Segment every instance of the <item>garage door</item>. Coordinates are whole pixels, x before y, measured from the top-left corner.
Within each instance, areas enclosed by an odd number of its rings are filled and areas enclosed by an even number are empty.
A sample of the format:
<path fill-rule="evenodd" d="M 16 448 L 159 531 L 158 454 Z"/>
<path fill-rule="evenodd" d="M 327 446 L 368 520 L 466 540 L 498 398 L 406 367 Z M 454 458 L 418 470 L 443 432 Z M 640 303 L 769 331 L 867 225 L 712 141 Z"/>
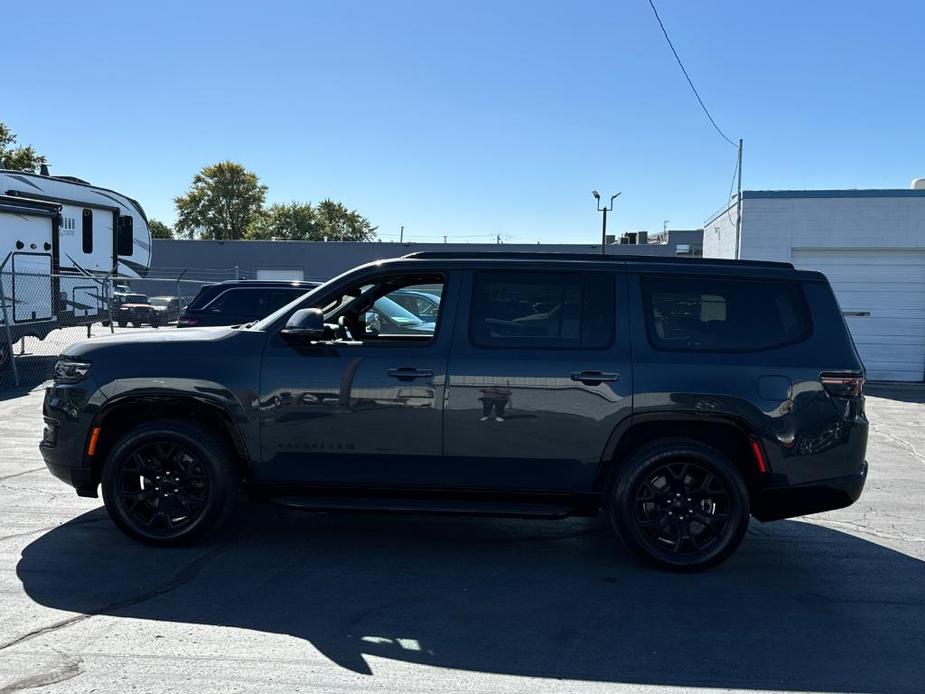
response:
<path fill-rule="evenodd" d="M 282 281 L 296 280 L 300 281 L 304 279 L 304 273 L 303 269 L 263 268 L 257 268 L 257 275 L 256 279 L 261 280 L 284 280 Z"/>
<path fill-rule="evenodd" d="M 878 380 L 922 381 L 925 373 L 925 251 L 863 250 L 856 251 L 793 249 L 792 260 L 795 267 L 821 271 L 828 277 L 838 300 L 868 373 L 868 379 Z"/>

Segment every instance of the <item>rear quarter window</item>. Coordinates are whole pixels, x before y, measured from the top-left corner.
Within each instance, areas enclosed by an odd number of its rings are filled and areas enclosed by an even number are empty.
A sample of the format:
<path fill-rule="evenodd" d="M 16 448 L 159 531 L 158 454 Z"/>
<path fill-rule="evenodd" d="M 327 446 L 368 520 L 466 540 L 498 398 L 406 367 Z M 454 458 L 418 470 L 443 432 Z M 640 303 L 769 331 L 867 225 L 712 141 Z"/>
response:
<path fill-rule="evenodd" d="M 803 290 L 798 282 L 719 278 L 696 276 L 645 276 L 641 278 L 645 321 L 649 342 L 656 349 L 673 351 L 736 352 L 758 351 L 795 343 L 806 339 L 813 330 Z"/>

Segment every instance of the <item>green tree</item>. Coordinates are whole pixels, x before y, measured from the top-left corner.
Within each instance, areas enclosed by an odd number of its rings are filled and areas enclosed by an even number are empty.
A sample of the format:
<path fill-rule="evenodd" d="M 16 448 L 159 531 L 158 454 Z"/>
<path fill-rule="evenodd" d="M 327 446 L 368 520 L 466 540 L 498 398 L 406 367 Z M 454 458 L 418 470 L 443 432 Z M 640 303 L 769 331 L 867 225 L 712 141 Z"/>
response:
<path fill-rule="evenodd" d="M 149 229 L 151 233 L 152 238 L 165 239 L 172 239 L 174 236 L 173 230 L 166 224 L 156 219 L 150 219 L 148 222 Z"/>
<path fill-rule="evenodd" d="M 323 240 L 315 216 L 315 208 L 309 203 L 292 202 L 288 204 L 278 203 L 271 205 L 254 218 L 246 234 L 246 238 L 254 239 L 305 240 L 316 241 Z"/>
<path fill-rule="evenodd" d="M 350 210 L 342 203 L 336 202 L 330 199 L 324 199 L 315 208 L 315 217 L 322 237 L 329 241 L 375 241 L 377 227 L 372 225 L 367 219 L 354 210 Z"/>
<path fill-rule="evenodd" d="M 224 161 L 204 168 L 195 176 L 188 192 L 174 199 L 178 215 L 175 231 L 190 238 L 217 239 L 241 239 L 254 219 L 261 212 L 267 189 L 253 172 L 247 171 L 243 165 L 234 162 Z"/>
<path fill-rule="evenodd" d="M 32 146 L 26 146 L 14 147 L 17 138 L 5 124 L 0 123 L 0 168 L 23 171 L 36 172 L 46 160 L 44 156 L 38 155 Z"/>
<path fill-rule="evenodd" d="M 272 204 L 254 219 L 245 236 L 250 239 L 262 239 L 328 241 L 370 241 L 375 239 L 375 229 L 367 219 L 354 210 L 350 210 L 343 204 L 327 199 L 315 206 L 307 203 Z"/>

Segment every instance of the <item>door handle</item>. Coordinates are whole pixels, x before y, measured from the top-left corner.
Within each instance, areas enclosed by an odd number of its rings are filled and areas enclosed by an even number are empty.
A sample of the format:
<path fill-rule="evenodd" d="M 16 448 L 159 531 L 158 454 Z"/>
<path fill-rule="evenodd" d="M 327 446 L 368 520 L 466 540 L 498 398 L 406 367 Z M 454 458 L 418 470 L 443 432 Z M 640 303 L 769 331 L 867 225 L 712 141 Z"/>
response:
<path fill-rule="evenodd" d="M 401 368 L 395 368 L 387 370 L 387 375 L 402 381 L 409 381 L 420 378 L 428 378 L 434 375 L 432 370 L 428 369 L 420 369 L 409 367 L 403 367 Z"/>
<path fill-rule="evenodd" d="M 571 380 L 581 382 L 587 385 L 598 385 L 603 382 L 614 382 L 619 380 L 621 376 L 617 373 L 596 371 L 576 371 L 571 374 Z"/>

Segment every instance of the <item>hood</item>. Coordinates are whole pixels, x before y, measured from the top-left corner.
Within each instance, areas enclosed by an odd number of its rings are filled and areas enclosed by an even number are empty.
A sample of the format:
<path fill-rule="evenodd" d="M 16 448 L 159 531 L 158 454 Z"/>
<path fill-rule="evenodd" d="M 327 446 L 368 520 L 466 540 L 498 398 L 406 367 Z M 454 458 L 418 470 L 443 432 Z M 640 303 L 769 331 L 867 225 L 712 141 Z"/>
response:
<path fill-rule="evenodd" d="M 228 326 L 217 327 L 189 328 L 181 330 L 163 329 L 121 333 L 88 339 L 73 344 L 63 352 L 63 356 L 72 357 L 90 357 L 93 353 L 103 350 L 124 347 L 153 348 L 157 345 L 199 344 L 221 341 L 239 332 Z"/>

